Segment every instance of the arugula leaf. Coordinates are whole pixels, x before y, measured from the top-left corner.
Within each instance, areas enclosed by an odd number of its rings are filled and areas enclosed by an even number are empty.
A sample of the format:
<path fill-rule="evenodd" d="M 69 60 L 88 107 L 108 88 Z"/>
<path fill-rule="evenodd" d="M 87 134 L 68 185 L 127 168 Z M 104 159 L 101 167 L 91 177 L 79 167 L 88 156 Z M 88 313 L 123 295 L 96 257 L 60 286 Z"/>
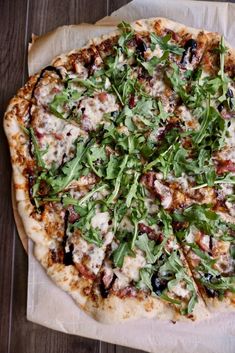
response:
<path fill-rule="evenodd" d="M 106 173 L 106 179 L 109 180 L 115 179 L 117 177 L 119 170 L 120 163 L 120 159 L 117 157 L 113 155 L 111 155 L 107 166 Z"/>
<path fill-rule="evenodd" d="M 173 219 L 180 222 L 189 222 L 190 225 L 194 225 L 200 230 L 204 232 L 209 235 L 215 233 L 218 227 L 219 227 L 219 223 L 220 217 L 216 213 L 212 211 L 208 205 L 204 205 L 194 204 L 193 205 L 188 207 L 189 208 L 184 209 L 182 213 L 175 211 L 173 215 Z"/>
<path fill-rule="evenodd" d="M 96 210 L 95 206 L 95 202 L 90 202 L 83 207 L 78 203 L 74 203 L 75 208 L 74 206 L 76 212 L 78 213 L 80 217 L 79 220 L 69 225 L 70 232 L 72 232 L 74 228 L 77 228 L 81 230 L 81 236 L 89 243 L 95 244 L 96 246 L 101 247 L 103 244 L 103 240 L 101 235 L 101 231 L 97 228 L 93 228 L 91 225 L 91 220 L 94 215 Z M 67 198 L 65 198 L 63 202 L 64 205 L 69 204 L 71 200 L 67 200 Z M 77 201 L 79 200 L 74 200 Z"/>
<path fill-rule="evenodd" d="M 126 43 L 132 38 L 134 34 L 134 30 L 132 28 L 130 24 L 124 21 L 123 21 L 117 26 L 121 32 L 121 36 L 119 38 L 118 43 L 119 47 L 120 47 L 126 51 Z"/>
<path fill-rule="evenodd" d="M 150 33 L 150 38 L 152 45 L 151 44 L 151 49 L 154 50 L 157 44 L 164 52 L 170 52 L 176 55 L 182 55 L 184 51 L 184 48 L 180 48 L 180 47 L 174 44 L 169 43 L 169 42 L 171 38 L 171 34 L 167 34 L 166 36 L 162 37 L 157 36 L 155 33 Z"/>
<path fill-rule="evenodd" d="M 140 173 L 136 172 L 135 173 L 133 183 L 131 186 L 131 187 L 126 197 L 126 206 L 129 207 L 130 207 L 131 203 L 133 198 L 135 198 L 137 190 L 139 175 L 140 177 Z"/>
<path fill-rule="evenodd" d="M 154 72 L 156 68 L 160 63 L 164 63 L 168 58 L 169 54 L 166 50 L 161 57 L 158 57 L 154 56 L 148 61 L 146 61 L 138 60 L 140 64 L 144 67 L 150 76 L 153 76 Z"/>
<path fill-rule="evenodd" d="M 31 126 L 28 130 L 29 131 L 29 135 L 32 141 L 34 149 L 33 152 L 35 156 L 38 167 L 45 169 L 45 164 L 43 159 L 42 156 L 47 152 L 45 151 L 41 151 L 39 147 L 38 142 L 35 135 L 34 130 Z"/>
<path fill-rule="evenodd" d="M 167 238 L 171 235 L 173 234 L 172 224 L 172 219 L 171 215 L 162 208 L 161 208 L 158 214 L 158 218 L 163 222 L 163 229 L 164 237 Z"/>
<path fill-rule="evenodd" d="M 235 184 L 235 176 L 230 173 L 227 174 L 223 177 L 218 178 L 214 180 L 213 184 L 217 185 L 222 184 Z M 208 183 L 202 183 L 204 184 L 200 184 L 194 187 L 192 187 L 192 191 L 193 190 L 199 189 L 205 187 L 209 185 Z"/>
<path fill-rule="evenodd" d="M 77 103 L 80 98 L 82 94 L 82 92 L 78 92 L 77 90 L 74 90 L 69 87 L 64 88 L 62 91 L 55 95 L 52 101 L 49 105 L 50 112 L 59 118 L 65 120 L 69 119 L 69 117 L 74 106 L 75 101 Z M 75 118 L 76 117 L 74 115 L 73 118 Z M 76 118 L 78 118 L 77 114 Z"/>
<path fill-rule="evenodd" d="M 106 163 L 107 157 L 105 151 L 105 147 L 103 146 L 94 145 L 88 150 L 86 155 L 87 157 L 87 162 L 89 166 L 95 174 L 102 178 L 103 174 L 103 169 L 101 163 L 102 161 L 102 165 L 105 161 Z"/>
<path fill-rule="evenodd" d="M 170 70 L 167 71 L 166 75 L 174 90 L 181 98 L 184 101 L 182 102 L 187 102 L 189 98 L 189 96 L 187 92 L 186 91 L 186 86 L 187 82 L 185 81 L 183 76 L 180 73 L 179 67 L 174 63 L 172 64 L 171 65 Z"/>
<path fill-rule="evenodd" d="M 115 186 L 113 191 L 109 197 L 107 201 L 107 203 L 112 203 L 117 196 L 121 185 L 122 174 L 126 166 L 128 159 L 129 156 L 127 155 L 125 155 L 120 165 L 118 174 L 115 182 Z"/>
<path fill-rule="evenodd" d="M 186 245 L 188 245 L 192 250 L 193 248 L 193 252 L 199 257 L 203 260 L 207 262 L 207 265 L 208 263 L 211 267 L 216 261 L 217 260 L 212 259 L 207 253 L 202 251 L 196 244 L 192 243 L 186 243 Z"/>
<path fill-rule="evenodd" d="M 154 271 L 155 270 L 151 267 L 143 267 L 145 268 L 141 268 L 139 272 L 140 278 L 141 279 L 137 282 L 136 287 L 140 289 L 145 289 L 146 286 L 152 293 L 153 288 L 152 290 L 151 278 Z"/>
<path fill-rule="evenodd" d="M 113 251 L 112 256 L 115 267 L 117 267 L 121 268 L 123 265 L 124 260 L 125 256 L 129 255 L 134 256 L 136 256 L 135 255 L 131 249 L 129 243 L 125 242 L 123 242 L 119 244 L 118 248 Z"/>
<path fill-rule="evenodd" d="M 101 247 L 103 244 L 103 239 L 102 241 L 100 230 L 96 229 L 95 229 L 91 227 L 90 229 L 83 233 L 82 232 L 82 237 L 89 243 L 95 244 L 96 246 Z"/>
<path fill-rule="evenodd" d="M 107 186 L 106 184 L 103 184 L 99 185 L 86 194 L 80 199 L 78 201 L 78 205 L 81 205 L 89 200 L 95 193 L 100 192 L 100 191 L 105 189 Z"/>
<path fill-rule="evenodd" d="M 155 251 L 155 241 L 153 240 L 149 240 L 148 236 L 144 233 L 138 237 L 135 243 L 136 246 L 140 249 L 145 252 L 147 262 L 151 264 L 152 264 L 156 261 L 156 257 L 154 253 Z"/>
<path fill-rule="evenodd" d="M 160 299 L 161 297 L 162 299 L 167 301 L 173 304 L 180 305 L 181 303 L 181 301 L 176 299 L 174 299 L 163 293 L 160 295 Z"/>
<path fill-rule="evenodd" d="M 53 193 L 57 193 L 65 189 L 71 181 L 79 177 L 82 167 L 82 161 L 88 149 L 93 142 L 93 140 L 91 140 L 86 143 L 81 139 L 77 141 L 76 150 L 76 156 L 72 159 L 64 164 L 64 165 L 61 170 L 61 172 L 57 170 L 57 175 L 54 177 L 50 177 L 46 180 L 49 186 L 50 185 L 51 186 Z"/>

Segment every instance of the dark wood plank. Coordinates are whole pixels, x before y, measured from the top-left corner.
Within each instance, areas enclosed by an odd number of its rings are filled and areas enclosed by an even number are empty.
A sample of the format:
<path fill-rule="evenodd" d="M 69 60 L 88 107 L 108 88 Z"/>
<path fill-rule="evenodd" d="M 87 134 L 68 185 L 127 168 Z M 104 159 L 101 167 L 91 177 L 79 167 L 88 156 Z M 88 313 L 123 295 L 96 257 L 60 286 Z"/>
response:
<path fill-rule="evenodd" d="M 138 350 L 130 348 L 129 348 L 122 346 L 115 345 L 102 342 L 101 345 L 102 348 L 100 353 L 146 353 L 143 351 Z"/>
<path fill-rule="evenodd" d="M 129 3 L 132 0 L 108 0 L 108 13 L 109 15 L 114 11 L 123 6 Z"/>
<path fill-rule="evenodd" d="M 27 257 L 23 250 L 19 240 L 17 238 L 17 251 L 15 255 L 15 262 L 14 285 L 12 307 L 12 320 L 10 352 L 48 353 L 61 352 L 66 352 L 71 353 L 77 350 L 82 353 L 92 352 L 93 353 L 98 353 L 100 349 L 100 342 L 98 341 L 60 333 L 29 322 L 26 319 L 27 283 Z M 75 1 L 68 0 L 61 2 L 43 0 L 45 1 L 28 0 L 28 11 L 22 14 L 27 22 L 27 26 L 25 34 L 25 42 L 27 43 L 33 33 L 40 35 L 45 33 L 61 25 L 84 22 L 93 22 L 105 16 L 107 12 L 107 4 L 106 0 L 97 1 L 96 7 L 92 6 L 92 0 L 84 1 L 85 0 Z M 27 80 L 27 73 L 25 70 L 23 80 Z"/>
<path fill-rule="evenodd" d="M 12 285 L 12 277 L 14 261 L 14 252 L 15 230 L 11 204 L 10 186 L 11 182 L 11 170 L 10 159 L 6 140 L 1 123 L 0 130 L 0 187 L 0 240 L 1 244 L 0 249 L 0 334 L 0 353 L 8 353 L 10 334 L 12 305 L 11 304 L 13 283 Z M 25 45 L 25 18 L 20 15 L 26 11 L 27 5 L 27 0 L 20 0 L 10 1 L 4 0 L 0 2 L 0 13 L 1 15 L 0 26 L 0 116 L 2 121 L 4 111 L 9 99 L 22 84 L 22 69 L 24 61 Z M 17 19 L 13 25 L 13 19 Z"/>
<path fill-rule="evenodd" d="M 91 352 L 98 353 L 100 349 L 100 342 L 98 341 L 60 333 L 26 321 L 27 279 L 27 257 L 22 248 L 19 240 L 17 238 L 17 250 L 15 258 L 15 264 L 14 283 L 12 307 L 12 323 L 10 352 L 48 353 L 61 352 L 71 353 L 78 350 L 82 353 Z M 106 15 L 107 7 L 107 2 L 103 0 L 97 2 L 96 7 L 92 6 L 92 0 L 86 1 L 70 1 L 68 0 L 61 2 L 43 0 L 45 1 L 28 0 L 27 27 L 26 37 L 28 42 L 32 33 L 40 35 L 45 33 L 61 25 L 84 22 L 86 21 L 93 22 Z M 25 82 L 27 76 L 26 72 L 23 78 Z M 92 11 L 87 11 L 88 7 Z"/>
<path fill-rule="evenodd" d="M 93 23 L 105 16 L 107 12 L 107 0 L 103 0 L 95 1 L 95 7 L 93 0 L 62 0 L 64 1 L 48 0 L 39 1 L 37 0 L 30 0 L 29 5 L 28 34 L 30 39 L 32 33 L 39 35 L 43 34 L 59 26 L 70 24 L 77 24 L 85 22 Z"/>

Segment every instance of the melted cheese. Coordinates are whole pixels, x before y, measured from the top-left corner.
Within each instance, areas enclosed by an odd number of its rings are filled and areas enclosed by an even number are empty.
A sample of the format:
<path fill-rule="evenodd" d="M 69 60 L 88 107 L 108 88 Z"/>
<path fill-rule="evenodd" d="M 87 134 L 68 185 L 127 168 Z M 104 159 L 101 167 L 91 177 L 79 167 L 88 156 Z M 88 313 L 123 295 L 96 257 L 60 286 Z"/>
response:
<path fill-rule="evenodd" d="M 180 282 L 170 290 L 172 290 L 172 292 L 173 292 L 178 296 L 182 298 L 186 298 L 189 294 L 189 291 L 185 288 L 184 288 L 182 283 Z"/>
<path fill-rule="evenodd" d="M 133 231 L 134 227 L 133 225 L 127 216 L 124 216 L 122 220 L 119 225 L 119 229 L 124 230 L 131 232 Z"/>
<path fill-rule="evenodd" d="M 55 96 L 56 95 L 62 91 L 64 87 L 62 83 L 57 83 L 55 78 L 53 81 L 46 84 L 44 83 L 39 83 L 35 91 L 35 95 L 37 100 L 37 104 L 44 106 L 45 106 L 52 102 Z"/>
<path fill-rule="evenodd" d="M 129 278 L 130 281 L 138 281 L 139 279 L 139 270 L 146 265 L 146 261 L 145 258 L 140 250 L 138 250 L 136 251 L 136 255 L 135 257 L 127 256 L 124 258 L 124 262 L 122 268 L 122 272 L 125 276 Z"/>
<path fill-rule="evenodd" d="M 151 58 L 155 57 L 159 58 L 163 55 L 163 51 L 157 44 L 155 48 L 153 51 L 149 48 L 145 51 L 144 55 L 145 59 L 150 60 L 151 60 Z"/>
<path fill-rule="evenodd" d="M 82 127 L 87 131 L 95 130 L 98 126 L 98 125 L 102 123 L 102 120 L 105 113 L 109 113 L 118 110 L 118 105 L 116 104 L 116 100 L 113 94 L 106 94 L 106 98 L 102 101 L 99 99 L 99 95 L 98 95 L 93 98 L 85 98 L 81 101 L 80 108 L 83 112 L 84 109 L 82 120 Z"/>
<path fill-rule="evenodd" d="M 139 250 L 137 250 L 135 255 L 137 255 L 135 257 L 127 256 L 125 256 L 122 268 L 120 269 L 117 268 L 113 270 L 113 271 L 117 277 L 114 284 L 114 290 L 119 290 L 128 286 L 132 281 L 137 282 L 140 278 L 139 274 L 139 270 L 145 266 L 146 265 L 146 261 L 144 257 L 142 252 Z"/>
<path fill-rule="evenodd" d="M 172 202 L 172 194 L 170 188 L 162 184 L 157 180 L 155 180 L 154 183 L 154 187 L 157 193 L 160 195 L 161 199 L 161 203 L 164 209 L 165 209 L 169 208 Z"/>
<path fill-rule="evenodd" d="M 101 230 L 101 232 L 102 232 L 106 233 L 109 227 L 109 225 L 110 217 L 108 212 L 99 212 L 91 219 L 91 223 L 92 227 L 96 229 L 97 228 Z"/>
<path fill-rule="evenodd" d="M 62 120 L 57 118 L 53 115 L 46 112 L 42 109 L 38 108 L 33 111 L 33 122 L 36 127 L 36 135 L 41 151 L 45 151 L 44 152 L 42 157 L 47 167 L 50 167 L 53 162 L 58 168 L 61 163 L 71 159 L 74 155 L 74 143 L 78 136 L 86 136 L 86 133 L 79 128 Z"/>
<path fill-rule="evenodd" d="M 179 115 L 181 119 L 185 124 L 186 128 L 186 130 L 198 130 L 200 129 L 200 125 L 196 117 L 193 116 L 189 109 L 188 109 L 183 105 L 178 108 L 179 114 Z"/>

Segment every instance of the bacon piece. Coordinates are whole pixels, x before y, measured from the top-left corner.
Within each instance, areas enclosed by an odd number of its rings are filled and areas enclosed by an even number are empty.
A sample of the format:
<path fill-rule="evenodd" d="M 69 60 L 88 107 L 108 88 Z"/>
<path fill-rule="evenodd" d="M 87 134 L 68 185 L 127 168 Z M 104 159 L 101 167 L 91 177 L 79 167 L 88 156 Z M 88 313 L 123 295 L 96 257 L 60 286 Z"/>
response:
<path fill-rule="evenodd" d="M 102 280 L 104 284 L 105 288 L 109 288 L 112 282 L 114 274 L 111 268 L 110 269 L 106 269 L 102 278 Z"/>
<path fill-rule="evenodd" d="M 103 103 L 105 103 L 105 102 L 107 99 L 107 93 L 103 92 L 102 92 L 97 95 L 99 100 Z"/>
<path fill-rule="evenodd" d="M 161 201 L 161 203 L 164 209 L 168 209 L 171 205 L 173 200 L 172 193 L 170 189 L 170 188 L 165 185 L 161 183 L 157 180 L 155 180 L 154 183 L 154 189 L 156 193 L 159 197 Z"/>
<path fill-rule="evenodd" d="M 142 176 L 141 182 L 145 185 L 147 189 L 155 195 L 159 197 L 161 201 L 163 208 L 167 209 L 171 206 L 173 199 L 172 193 L 169 187 L 161 183 L 157 180 L 157 173 L 152 172 L 148 172 Z"/>
<path fill-rule="evenodd" d="M 235 112 L 233 111 L 227 111 L 223 109 L 221 113 L 221 116 L 225 119 L 231 119 L 235 118 Z"/>
<path fill-rule="evenodd" d="M 135 96 L 132 94 L 129 101 L 129 105 L 130 109 L 134 108 L 135 104 Z"/>
<path fill-rule="evenodd" d="M 95 275 L 90 272 L 82 263 L 75 263 L 75 266 L 79 273 L 85 278 L 93 280 L 95 279 Z"/>
<path fill-rule="evenodd" d="M 141 181 L 147 188 L 151 190 L 152 189 L 154 188 L 154 182 L 156 179 L 156 173 L 154 172 L 150 172 L 146 173 L 142 176 Z"/>
<path fill-rule="evenodd" d="M 143 223 L 139 223 L 138 226 L 139 232 L 143 234 L 146 233 L 149 238 L 150 239 L 156 241 L 158 245 L 159 244 L 163 241 L 163 237 L 162 233 L 156 233 L 152 228 L 148 226 Z"/>
<path fill-rule="evenodd" d="M 76 212 L 75 211 L 73 206 L 68 206 L 67 210 L 69 211 L 68 221 L 73 224 L 75 222 L 80 218 L 80 215 Z"/>
<path fill-rule="evenodd" d="M 235 163 L 230 160 L 226 160 L 222 161 L 219 161 L 219 163 L 217 167 L 217 174 L 222 174 L 226 172 L 235 172 Z"/>
<path fill-rule="evenodd" d="M 38 129 L 34 129 L 34 132 L 36 136 L 38 139 L 42 139 L 45 135 L 45 134 L 38 131 Z"/>
<path fill-rule="evenodd" d="M 209 246 L 203 242 L 203 238 L 205 235 L 201 232 L 199 230 L 195 236 L 195 242 L 203 251 L 208 252 L 210 251 Z"/>
<path fill-rule="evenodd" d="M 53 134 L 56 139 L 59 140 L 63 140 L 63 135 L 58 133 L 55 133 Z"/>

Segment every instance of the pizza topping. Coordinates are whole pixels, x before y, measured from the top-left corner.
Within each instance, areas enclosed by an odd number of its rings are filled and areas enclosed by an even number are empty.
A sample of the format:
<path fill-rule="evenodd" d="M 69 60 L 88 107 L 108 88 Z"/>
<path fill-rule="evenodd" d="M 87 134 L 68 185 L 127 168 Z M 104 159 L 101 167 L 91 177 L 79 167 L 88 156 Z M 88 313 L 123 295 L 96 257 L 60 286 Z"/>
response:
<path fill-rule="evenodd" d="M 64 70 L 50 67 L 43 70 L 32 93 L 38 105 L 30 107 L 28 124 L 24 132 L 28 136 L 30 154 L 33 159 L 32 167 L 27 170 L 30 199 L 35 209 L 35 216 L 45 220 L 47 230 L 53 229 L 55 245 L 51 251 L 49 262 L 75 266 L 81 276 L 93 281 L 98 275 L 97 287 L 104 300 L 111 293 L 123 298 L 128 296 L 151 295 L 170 303 L 182 314 L 190 316 L 197 302 L 198 294 L 191 272 L 200 288 L 204 288 L 208 296 L 220 298 L 233 289 L 234 281 L 234 225 L 225 217 L 234 215 L 233 198 L 234 170 L 234 147 L 231 143 L 234 127 L 226 118 L 234 116 L 234 84 L 225 71 L 224 63 L 226 52 L 223 37 L 217 50 L 220 61 L 219 72 L 205 72 L 200 66 L 203 44 L 199 36 L 193 40 L 188 34 L 183 38 L 184 48 L 179 47 L 180 37 L 177 33 L 166 30 L 164 35 L 136 33 L 129 24 L 123 22 L 118 26 L 120 34 L 112 48 L 107 49 L 113 55 L 106 55 L 100 50 L 102 57 L 95 51 L 91 56 L 86 53 L 82 62 L 77 53 L 70 54 L 71 64 Z M 52 221 L 58 226 L 53 228 L 48 205 L 60 211 L 60 218 Z M 225 185 L 232 190 L 226 193 Z"/>
<path fill-rule="evenodd" d="M 157 180 L 155 180 L 154 183 L 154 189 L 157 195 L 160 197 L 161 203 L 164 209 L 166 209 L 170 208 L 172 201 L 172 194 L 170 188 L 164 185 Z"/>
<path fill-rule="evenodd" d="M 197 44 L 196 40 L 192 39 L 190 39 L 185 43 L 184 48 L 185 49 L 183 55 L 182 54 L 181 64 L 185 64 L 188 60 L 190 64 L 192 61 L 193 57 L 195 54 L 197 48 Z"/>
<path fill-rule="evenodd" d="M 153 291 L 156 295 L 160 296 L 162 293 L 167 287 L 167 280 L 163 279 L 159 279 L 158 274 L 159 273 L 155 273 L 151 278 L 151 283 Z"/>

